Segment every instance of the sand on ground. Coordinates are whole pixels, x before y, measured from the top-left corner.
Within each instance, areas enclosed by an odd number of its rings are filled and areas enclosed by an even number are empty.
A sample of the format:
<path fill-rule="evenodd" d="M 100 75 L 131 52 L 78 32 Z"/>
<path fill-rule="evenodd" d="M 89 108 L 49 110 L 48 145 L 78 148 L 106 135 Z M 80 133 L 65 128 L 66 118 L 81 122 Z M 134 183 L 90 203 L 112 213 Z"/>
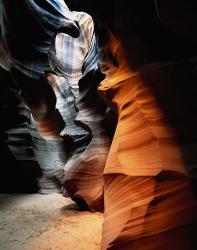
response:
<path fill-rule="evenodd" d="M 35 194 L 0 194 L 0 249 L 3 250 L 100 250 L 102 223 L 103 217 L 102 213 L 95 213 L 79 211 L 73 201 L 67 198 L 65 198 L 60 194 L 51 194 L 47 195 Z"/>

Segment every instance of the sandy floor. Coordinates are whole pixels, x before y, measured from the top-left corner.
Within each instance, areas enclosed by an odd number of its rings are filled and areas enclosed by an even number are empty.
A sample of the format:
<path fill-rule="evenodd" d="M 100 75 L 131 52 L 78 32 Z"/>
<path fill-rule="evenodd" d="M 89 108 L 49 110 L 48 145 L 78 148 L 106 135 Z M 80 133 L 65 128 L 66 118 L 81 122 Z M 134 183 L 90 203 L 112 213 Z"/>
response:
<path fill-rule="evenodd" d="M 78 211 L 75 205 L 70 199 L 66 199 L 59 194 L 42 195 L 38 194 L 14 195 L 8 195 L 0 194 L 0 249 L 3 250 L 100 250 L 101 231 L 102 223 L 102 214 Z"/>

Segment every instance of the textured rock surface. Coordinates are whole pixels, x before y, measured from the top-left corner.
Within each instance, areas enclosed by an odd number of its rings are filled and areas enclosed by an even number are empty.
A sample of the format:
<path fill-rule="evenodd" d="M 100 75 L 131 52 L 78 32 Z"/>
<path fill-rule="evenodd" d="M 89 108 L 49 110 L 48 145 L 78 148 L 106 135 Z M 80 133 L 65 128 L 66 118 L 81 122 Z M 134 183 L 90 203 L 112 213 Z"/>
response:
<path fill-rule="evenodd" d="M 86 141 L 77 147 L 73 152 L 65 167 L 65 171 L 64 186 L 71 198 L 83 206 L 84 206 L 92 211 L 99 211 L 103 210 L 103 172 L 111 141 L 109 136 L 106 131 L 107 126 L 105 121 L 106 111 L 106 106 L 102 102 L 97 93 L 97 86 L 100 79 L 94 72 L 92 72 L 79 82 L 79 94 L 76 103 L 78 111 L 75 121 L 88 132 L 91 139 L 88 143 Z"/>
<path fill-rule="evenodd" d="M 192 74 L 192 65 L 190 61 L 167 63 L 161 63 L 147 64 L 134 70 L 127 57 L 128 47 L 124 47 L 124 38 L 120 38 L 115 44 L 113 35 L 110 44 L 114 59 L 110 61 L 104 60 L 102 67 L 106 77 L 99 85 L 100 94 L 118 116 L 118 123 L 109 153 L 104 171 L 105 187 L 105 206 L 102 245 L 102 249 L 155 249 L 160 250 L 165 249 L 181 249 L 188 250 L 197 248 L 194 236 L 196 224 L 196 217 L 195 212 L 197 205 L 197 201 L 192 188 L 192 180 L 195 176 L 197 163 L 196 156 L 187 153 L 196 151 L 197 141 L 195 126 L 197 125 L 195 117 L 196 104 L 191 100 L 191 91 L 196 94 L 195 74 Z M 120 67 L 113 64 L 115 60 Z M 185 90 L 189 86 L 190 90 Z"/>

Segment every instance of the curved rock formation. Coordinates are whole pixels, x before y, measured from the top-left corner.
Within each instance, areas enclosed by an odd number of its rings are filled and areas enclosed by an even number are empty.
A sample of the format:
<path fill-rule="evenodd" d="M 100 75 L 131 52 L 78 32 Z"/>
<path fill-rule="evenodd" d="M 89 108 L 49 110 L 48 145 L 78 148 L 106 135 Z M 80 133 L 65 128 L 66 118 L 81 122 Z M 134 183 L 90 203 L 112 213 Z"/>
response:
<path fill-rule="evenodd" d="M 131 64 L 127 58 L 131 59 L 128 48 L 124 44 L 124 38 L 111 37 L 109 48 L 112 60 L 108 61 L 104 58 L 102 70 L 107 76 L 99 85 L 100 94 L 108 105 L 116 112 L 118 119 L 117 126 L 104 171 L 105 195 L 105 205 L 102 244 L 102 249 L 135 249 L 145 250 L 182 249 L 186 250 L 197 249 L 194 234 L 196 223 L 195 210 L 197 206 L 197 201 L 192 188 L 192 178 L 195 178 L 197 160 L 195 152 L 197 147 L 196 121 L 195 116 L 196 105 L 191 98 L 197 90 L 195 82 L 195 74 L 192 74 L 192 63 L 187 61 L 147 64 L 143 67 L 144 61 L 142 56 L 141 67 L 134 68 L 135 60 Z"/>
<path fill-rule="evenodd" d="M 78 125 L 86 129 L 90 136 L 91 137 L 89 141 L 76 142 L 76 147 L 73 152 L 65 167 L 66 172 L 64 180 L 64 186 L 69 195 L 81 208 L 88 209 L 92 211 L 99 211 L 103 210 L 103 172 L 107 156 L 111 142 L 109 135 L 106 132 L 106 122 L 105 120 L 106 108 L 98 96 L 97 91 L 97 85 L 100 80 L 96 72 L 91 72 L 79 82 L 79 95 L 76 101 L 78 112 L 75 121 Z"/>

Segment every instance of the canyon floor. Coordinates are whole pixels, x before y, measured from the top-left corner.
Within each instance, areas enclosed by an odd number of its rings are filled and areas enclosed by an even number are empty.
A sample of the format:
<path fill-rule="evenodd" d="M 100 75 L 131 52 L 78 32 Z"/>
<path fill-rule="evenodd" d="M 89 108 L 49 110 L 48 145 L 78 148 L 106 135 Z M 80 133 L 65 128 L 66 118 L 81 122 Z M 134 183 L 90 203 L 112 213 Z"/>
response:
<path fill-rule="evenodd" d="M 65 198 L 60 194 L 51 194 L 47 195 L 35 194 L 0 194 L 0 249 L 5 250 L 101 250 L 101 235 L 103 215 L 100 213 L 92 213 L 85 211 L 79 211 L 73 201 L 67 198 Z"/>

